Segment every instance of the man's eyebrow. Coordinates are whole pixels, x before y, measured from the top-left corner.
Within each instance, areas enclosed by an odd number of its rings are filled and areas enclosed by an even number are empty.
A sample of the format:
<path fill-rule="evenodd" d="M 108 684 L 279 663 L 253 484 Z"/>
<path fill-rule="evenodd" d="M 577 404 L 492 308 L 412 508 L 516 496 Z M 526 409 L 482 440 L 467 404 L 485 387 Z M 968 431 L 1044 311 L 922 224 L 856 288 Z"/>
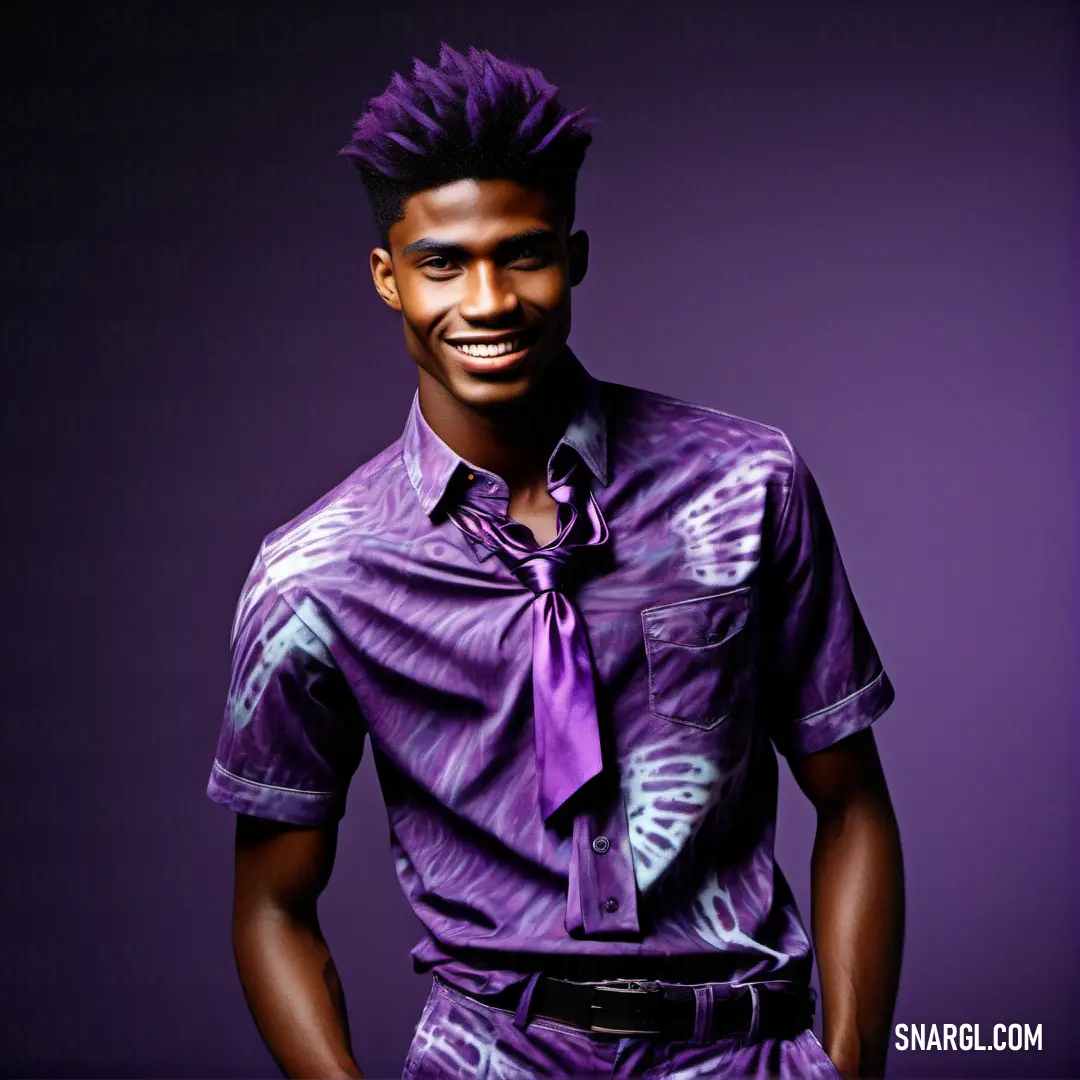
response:
<path fill-rule="evenodd" d="M 435 254 L 447 257 L 462 258 L 468 255 L 468 251 L 463 245 L 450 241 L 442 241 L 431 238 L 423 237 L 405 246 L 402 250 L 403 255 L 416 253 Z M 539 227 L 534 229 L 529 229 L 500 241 L 497 248 L 500 252 L 510 250 L 529 242 L 547 242 L 557 239 L 557 232 L 552 229 Z"/>
<path fill-rule="evenodd" d="M 529 241 L 542 240 L 557 239 L 557 234 L 554 229 L 538 227 L 533 229 L 527 230 L 508 238 L 500 243 L 499 247 L 506 247 L 515 246 Z"/>
<path fill-rule="evenodd" d="M 462 245 L 452 242 L 435 240 L 430 238 L 422 238 L 405 246 L 402 250 L 402 254 L 421 253 L 432 253 L 460 257 L 467 254 L 466 250 Z"/>

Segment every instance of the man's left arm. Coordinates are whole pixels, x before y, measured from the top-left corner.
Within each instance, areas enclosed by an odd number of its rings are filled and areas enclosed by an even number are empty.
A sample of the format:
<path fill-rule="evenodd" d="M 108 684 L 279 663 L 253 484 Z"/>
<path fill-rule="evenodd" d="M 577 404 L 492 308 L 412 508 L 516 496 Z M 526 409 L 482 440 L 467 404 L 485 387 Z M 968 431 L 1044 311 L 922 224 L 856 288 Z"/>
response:
<path fill-rule="evenodd" d="M 812 862 L 812 928 L 822 988 L 823 1045 L 844 1076 L 882 1076 L 899 974 L 904 915 L 901 853 L 896 821 L 870 728 L 894 701 L 895 693 L 855 599 L 819 488 L 805 460 L 789 442 L 792 468 L 780 486 L 785 496 L 782 506 L 773 508 L 777 525 L 765 533 L 762 568 L 761 712 L 777 750 L 787 759 L 797 782 L 816 808 L 818 823 Z"/>
<path fill-rule="evenodd" d="M 902 856 L 898 828 L 872 732 L 867 727 L 815 753 L 788 758 L 794 778 L 817 810 L 817 829 L 811 864 L 811 922 L 821 984 L 823 1046 L 844 1077 L 883 1077 L 899 977 L 904 933 L 904 891 Z"/>

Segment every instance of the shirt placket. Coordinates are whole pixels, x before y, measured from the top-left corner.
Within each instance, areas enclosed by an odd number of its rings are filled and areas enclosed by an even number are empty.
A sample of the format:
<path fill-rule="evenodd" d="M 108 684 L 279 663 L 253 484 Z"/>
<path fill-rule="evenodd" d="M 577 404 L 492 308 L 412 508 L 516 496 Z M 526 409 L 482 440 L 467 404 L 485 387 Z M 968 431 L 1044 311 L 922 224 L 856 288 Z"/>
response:
<path fill-rule="evenodd" d="M 574 819 L 568 889 L 566 930 L 575 936 L 640 935 L 636 882 L 626 809 L 621 795 L 617 793 L 613 799 L 605 800 L 606 810 L 591 809 L 580 812 Z"/>

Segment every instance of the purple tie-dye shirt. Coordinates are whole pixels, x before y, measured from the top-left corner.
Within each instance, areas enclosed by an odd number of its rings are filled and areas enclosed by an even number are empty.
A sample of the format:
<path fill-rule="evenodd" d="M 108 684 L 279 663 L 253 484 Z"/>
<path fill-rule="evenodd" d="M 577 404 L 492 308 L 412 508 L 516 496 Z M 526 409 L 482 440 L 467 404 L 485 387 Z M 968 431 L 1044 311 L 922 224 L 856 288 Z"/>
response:
<path fill-rule="evenodd" d="M 473 992 L 492 993 L 542 967 L 547 956 L 707 957 L 717 982 L 808 982 L 813 952 L 802 918 L 774 856 L 778 752 L 791 757 L 817 751 L 873 723 L 891 704 L 895 694 L 853 597 L 821 497 L 807 466 L 782 430 L 706 407 L 594 378 L 574 359 L 580 406 L 548 463 L 551 479 L 562 454 L 578 455 L 611 535 L 579 572 L 571 595 L 592 646 L 605 767 L 572 822 L 546 828 L 540 815 L 532 718 L 531 659 L 534 596 L 492 551 L 457 527 L 445 514 L 459 499 L 505 515 L 510 494 L 503 479 L 461 460 L 426 424 L 415 396 L 401 437 L 294 519 L 266 536 L 244 585 L 232 627 L 232 680 L 208 791 L 210 799 L 246 814 L 309 826 L 340 818 L 367 738 L 387 810 L 396 871 L 403 891 L 427 932 L 412 951 L 414 966 Z"/>

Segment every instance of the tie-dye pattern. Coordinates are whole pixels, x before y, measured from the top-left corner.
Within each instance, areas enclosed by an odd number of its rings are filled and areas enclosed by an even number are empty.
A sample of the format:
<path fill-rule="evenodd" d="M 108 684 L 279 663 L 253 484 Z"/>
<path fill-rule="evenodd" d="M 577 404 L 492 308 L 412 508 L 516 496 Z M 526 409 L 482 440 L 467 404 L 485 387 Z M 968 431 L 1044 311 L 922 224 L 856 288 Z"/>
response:
<path fill-rule="evenodd" d="M 348 787 L 369 739 L 389 822 L 394 862 L 403 891 L 426 931 L 412 952 L 414 964 L 472 992 L 493 993 L 562 958 L 589 955 L 646 967 L 651 957 L 706 961 L 714 981 L 809 981 L 812 948 L 792 894 L 773 857 L 777 786 L 777 756 L 814 752 L 872 723 L 893 701 L 893 690 L 854 600 L 819 491 L 802 458 L 779 429 L 647 391 L 595 380 L 574 361 L 581 404 L 548 466 L 553 485 L 570 456 L 581 464 L 611 537 L 576 570 L 571 592 L 592 652 L 605 768 L 573 822 L 540 817 L 532 711 L 533 594 L 489 548 L 454 525 L 447 511 L 463 505 L 506 517 L 509 492 L 503 479 L 459 459 L 427 426 L 415 396 L 402 437 L 293 520 L 266 536 L 239 599 L 232 635 L 233 678 L 207 794 L 216 802 L 258 816 L 312 826 L 344 814 Z"/>

